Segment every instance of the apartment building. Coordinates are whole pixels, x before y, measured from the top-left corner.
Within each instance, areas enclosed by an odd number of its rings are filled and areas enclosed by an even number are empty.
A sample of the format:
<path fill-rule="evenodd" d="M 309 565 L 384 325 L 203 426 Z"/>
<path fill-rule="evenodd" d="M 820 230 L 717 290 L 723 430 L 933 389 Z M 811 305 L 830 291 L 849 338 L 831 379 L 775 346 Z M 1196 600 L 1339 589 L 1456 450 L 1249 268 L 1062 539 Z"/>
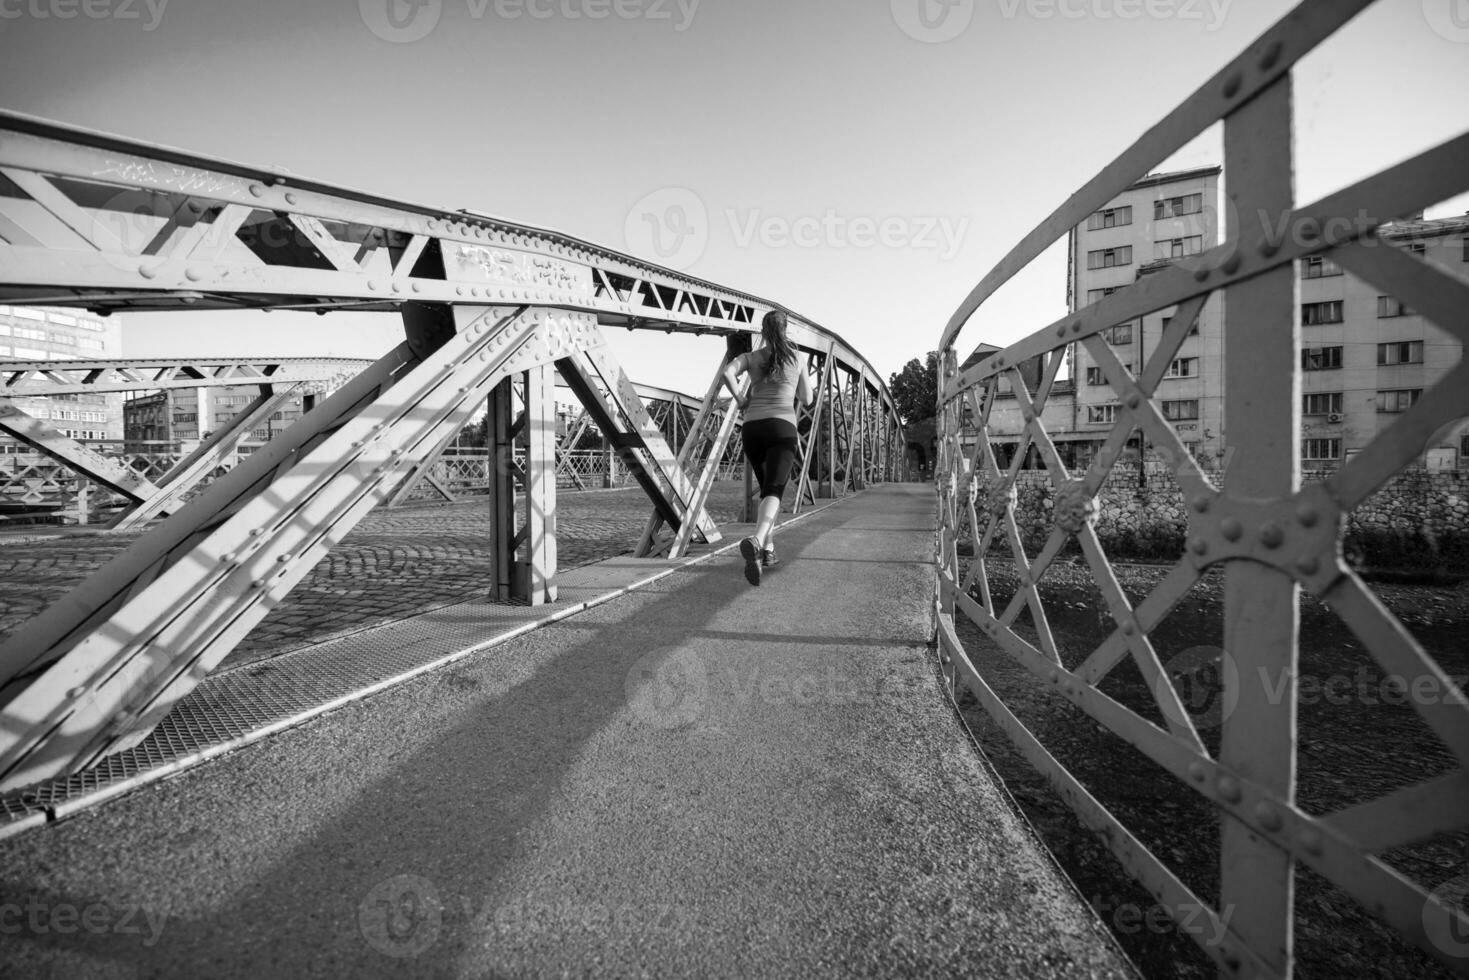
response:
<path fill-rule="evenodd" d="M 98 317 L 81 310 L 37 307 L 0 306 L 0 362 L 116 358 L 121 356 L 121 328 L 114 320 Z M 76 394 L 44 397 L 14 397 L 15 406 L 72 438 L 87 440 L 114 440 L 123 438 L 122 398 L 114 394 Z M 0 434 L 0 455 L 31 454 L 29 447 Z"/>
<path fill-rule="evenodd" d="M 1362 449 L 1460 361 L 1463 345 L 1392 296 L 1345 272 L 1327 257 L 1301 259 L 1298 270 L 1301 335 L 1303 470 L 1337 467 Z M 1068 307 L 1073 312 L 1128 284 L 1216 246 L 1226 231 L 1219 222 L 1221 168 L 1213 167 L 1144 177 L 1072 231 L 1069 242 Z M 1224 464 L 1229 441 L 1224 426 L 1224 295 L 1217 290 L 1206 302 L 1196 326 L 1172 358 L 1155 397 L 1186 449 L 1207 468 Z M 1067 356 L 1069 369 L 1053 391 L 1042 418 L 1068 467 L 1088 465 L 1114 423 L 1119 404 L 1102 368 L 1082 345 L 1072 344 Z M 1399 221 L 1380 230 L 1379 241 L 1469 276 L 1469 215 L 1447 219 Z M 1109 328 L 1103 335 L 1123 365 L 1135 373 L 1150 360 L 1176 308 L 1170 308 Z M 1419 463 L 1435 469 L 1469 465 L 1469 422 L 1445 426 L 1429 443 Z M 1003 383 L 990 422 L 1000 458 L 1017 444 L 1023 423 L 1013 396 Z M 1135 434 L 1125 457 L 1154 459 L 1156 450 Z"/>
<path fill-rule="evenodd" d="M 1348 273 L 1326 257 L 1311 257 L 1299 263 L 1302 388 L 1302 459 L 1306 468 L 1330 468 L 1355 455 L 1457 365 L 1462 355 L 1462 344 L 1450 334 L 1433 325 L 1395 297 Z M 1400 221 L 1381 230 L 1378 241 L 1405 250 L 1423 260 L 1444 266 L 1461 277 L 1469 276 L 1469 215 L 1445 219 Z M 1469 426 L 1462 421 L 1443 428 L 1430 439 L 1421 462 L 1432 469 L 1469 465 Z"/>

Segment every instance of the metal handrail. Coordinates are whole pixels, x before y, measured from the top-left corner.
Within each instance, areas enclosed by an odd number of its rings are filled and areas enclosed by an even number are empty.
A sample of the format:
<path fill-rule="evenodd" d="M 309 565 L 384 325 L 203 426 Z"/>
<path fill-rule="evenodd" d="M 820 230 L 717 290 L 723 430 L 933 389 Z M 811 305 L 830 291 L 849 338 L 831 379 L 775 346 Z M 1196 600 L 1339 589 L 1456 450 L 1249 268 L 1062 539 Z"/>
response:
<path fill-rule="evenodd" d="M 1301 482 L 1295 263 L 1305 255 L 1328 254 L 1347 271 L 1397 297 L 1461 342 L 1469 341 L 1469 284 L 1378 242 L 1377 229 L 1394 218 L 1469 189 L 1469 135 L 1460 136 L 1309 206 L 1296 207 L 1291 190 L 1291 68 L 1371 2 L 1302 3 L 1103 170 L 1009 251 L 959 306 L 941 334 L 938 577 L 934 606 L 944 675 L 952 693 L 964 686 L 1128 871 L 1176 918 L 1202 921 L 1188 931 L 1227 977 L 1292 975 L 1295 867 L 1311 867 L 1434 958 L 1459 971 L 1469 917 L 1447 894 L 1410 880 L 1381 856 L 1394 848 L 1469 827 L 1469 702 L 1445 671 L 1344 561 L 1340 542 L 1351 511 L 1413 460 L 1434 430 L 1469 413 L 1469 367 L 1461 362 L 1363 450 L 1318 482 Z M 1001 285 L 1196 135 L 1223 119 L 1226 175 L 1231 212 L 1226 241 L 1188 263 L 1161 269 L 1032 333 L 961 372 L 954 344 L 965 323 Z M 1316 596 L 1352 630 L 1386 673 L 1430 679 L 1443 697 L 1414 707 L 1459 768 L 1326 815 L 1306 812 L 1295 801 L 1299 596 L 1303 588 Z M 1221 817 L 1220 895 L 1206 902 L 1056 758 L 1000 698 L 959 639 L 955 618 L 961 615 L 1034 677 L 1211 804 Z M 1121 588 L 1095 529 L 1099 493 L 1135 427 L 1171 457 L 1188 515 L 1187 549 L 1147 597 L 1134 604 Z M 1190 455 L 1153 396 L 1211 293 L 1226 291 L 1225 427 L 1236 455 L 1225 472 L 1205 471 Z M 1224 718 L 1217 755 L 1207 747 L 1159 656 L 1151 635 L 1193 586 L 1213 568 L 1225 569 Z M 1042 415 L 1069 347 L 1085 345 L 1118 399 L 1117 417 L 1095 462 L 1075 474 L 1063 462 Z M 1114 629 L 1092 650 L 1063 650 L 1049 624 L 1040 587 L 1059 553 L 1077 542 L 1107 604 Z M 1055 493 L 1052 529 L 1037 554 L 1027 554 L 1016 517 L 1018 476 L 1031 445 L 1040 453 Z M 1127 370 L 1100 335 L 1108 327 L 1174 306 L 1178 308 L 1147 363 Z M 1161 726 L 1100 690 L 1102 679 L 1129 658 L 1150 685 Z M 1001 468 L 990 444 L 990 418 L 1003 377 L 1025 422 L 1010 464 Z M 1020 584 L 1006 607 L 990 591 L 987 553 L 1007 543 Z M 1018 366 L 1039 357 L 1041 382 L 1029 389 Z M 968 456 L 959 438 L 967 414 L 980 431 Z M 973 561 L 962 571 L 957 553 L 961 537 L 973 542 Z M 1029 612 L 1035 642 L 1015 631 L 1023 612 Z M 1241 215 L 1270 217 L 1258 226 Z"/>

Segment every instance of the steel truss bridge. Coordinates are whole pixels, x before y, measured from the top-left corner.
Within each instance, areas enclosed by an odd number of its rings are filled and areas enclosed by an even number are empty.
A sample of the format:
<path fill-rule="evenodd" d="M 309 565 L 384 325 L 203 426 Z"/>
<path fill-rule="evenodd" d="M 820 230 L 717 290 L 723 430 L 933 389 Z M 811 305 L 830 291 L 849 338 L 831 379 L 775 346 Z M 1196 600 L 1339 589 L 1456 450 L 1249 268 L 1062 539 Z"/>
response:
<path fill-rule="evenodd" d="M 0 362 L 0 430 L 48 459 L 0 472 L 0 502 L 68 508 L 60 512 L 84 518 L 99 505 L 85 500 L 83 481 L 92 481 L 127 508 L 107 525 L 111 530 L 130 530 L 173 511 L 209 480 L 231 469 L 254 432 L 291 400 L 308 412 L 319 396 L 339 386 L 369 362 L 338 358 L 222 359 L 185 358 Z M 95 393 L 149 392 L 222 387 L 258 388 L 258 395 L 185 454 L 172 444 L 131 447 L 133 442 L 77 441 L 17 406 L 12 399 Z M 470 492 L 488 484 L 488 453 L 457 450 L 459 429 L 418 465 L 390 496 L 388 506 L 400 505 L 424 487 L 453 502 L 452 486 Z M 556 473 L 563 484 L 586 490 L 595 476 L 611 484 L 613 453 L 577 449 L 586 434 L 596 432 L 590 413 L 583 411 L 558 437 Z M 633 384 L 652 421 L 672 448 L 681 450 L 702 407 L 702 401 L 687 394 L 649 385 Z M 741 459 L 738 422 L 721 461 L 727 469 Z M 697 449 L 708 451 L 707 439 Z"/>
<path fill-rule="evenodd" d="M 490 597 L 537 606 L 557 597 L 555 389 L 559 375 L 594 424 L 653 505 L 636 553 L 678 557 L 694 542 L 720 540 L 704 502 L 736 434 L 737 418 L 719 394 L 724 360 L 750 344 L 771 301 L 677 273 L 557 232 L 461 212 L 444 212 L 10 113 L 0 121 L 0 302 L 80 307 L 99 313 L 227 309 L 394 312 L 402 316 L 405 341 L 323 398 L 299 419 L 180 506 L 183 491 L 300 383 L 280 362 L 136 366 L 66 362 L 14 365 L 2 376 L 18 387 L 41 372 L 52 391 L 138 383 L 151 390 L 172 385 L 234 383 L 260 386 L 256 401 L 156 484 L 97 459 L 9 407 L 5 428 L 139 502 L 122 520 L 131 526 L 167 513 L 130 547 L 0 645 L 0 789 L 14 789 L 72 772 L 139 743 L 372 508 L 410 491 L 473 413 L 488 404 L 488 485 L 494 558 Z M 904 447 L 899 419 L 878 372 L 837 334 L 791 312 L 789 337 L 807 355 L 818 399 L 802 416 L 797 505 L 903 475 Z M 652 392 L 668 407 L 656 418 L 608 349 L 604 331 L 613 327 L 720 336 L 726 341 L 697 400 Z"/>
<path fill-rule="evenodd" d="M 1460 136 L 1312 204 L 1293 199 L 1292 68 L 1372 0 L 1301 4 L 1057 208 L 981 279 L 941 333 L 935 641 L 949 692 L 967 689 L 1162 908 L 1183 919 L 1223 977 L 1290 977 L 1294 966 L 1295 869 L 1310 868 L 1453 971 L 1469 922 L 1464 909 L 1387 861 L 1388 851 L 1469 826 L 1469 704 L 1439 664 L 1342 558 L 1345 517 L 1416 456 L 1430 432 L 1469 413 L 1469 366 L 1461 364 L 1331 479 L 1303 487 L 1299 470 L 1299 342 L 1294 263 L 1321 254 L 1468 341 L 1469 282 L 1376 242 L 1378 226 L 1469 189 L 1469 135 Z M 391 498 L 486 398 L 497 465 L 490 479 L 497 559 L 492 594 L 538 604 L 556 595 L 554 371 L 561 375 L 653 502 L 639 552 L 671 554 L 719 535 L 701 506 L 736 420 L 718 403 L 715 373 L 676 457 L 602 339 L 607 327 L 709 333 L 742 340 L 772 303 L 544 229 L 405 204 L 9 114 L 0 118 L 0 298 L 111 311 L 219 308 L 398 311 L 406 340 L 184 506 L 0 648 L 0 788 L 18 787 L 81 768 L 140 739 L 372 507 Z M 1099 208 L 1210 126 L 1223 121 L 1229 220 L 1226 240 L 1191 266 L 1164 269 L 1047 325 L 961 372 L 958 339 L 966 322 L 1006 282 Z M 1430 678 L 1447 696 L 1414 706 L 1455 767 L 1377 798 L 1334 812 L 1310 812 L 1296 803 L 1299 620 L 1302 589 L 1340 616 L 1387 674 Z M 1209 804 L 1219 818 L 1219 893 L 1203 896 L 1100 801 L 1001 700 L 979 665 L 1004 655 Z M 860 355 L 827 329 L 795 316 L 791 333 L 814 362 L 821 399 L 803 423 L 801 501 L 901 475 L 901 435 L 888 393 Z M 1174 455 L 1189 512 L 1187 550 L 1148 597 L 1130 602 L 1094 529 L 1098 493 L 1134 428 Z M 1226 424 L 1237 453 L 1217 484 L 1193 462 L 1158 407 L 1158 385 L 1210 294 L 1227 296 Z M 1201 577 L 1218 568 L 1225 577 L 1226 714 L 1216 752 L 1207 747 L 1158 655 L 1153 633 Z M 1068 471 L 1041 414 L 1071 344 L 1087 346 L 1121 406 L 1104 450 L 1086 470 Z M 1041 588 L 1071 541 L 1078 543 L 1112 620 L 1108 637 L 1091 650 L 1062 649 L 1049 624 Z M 1029 554 L 1016 519 L 1016 477 L 1032 444 L 1044 458 L 1055 496 L 1054 525 L 1043 547 Z M 1151 359 L 1130 372 L 1102 340 L 1102 330 L 1172 306 L 1178 309 Z M 1011 465 L 999 467 L 986 426 L 1005 379 L 1028 423 Z M 1158 722 L 1111 698 L 1101 683 L 1128 660 L 1152 688 Z M 1005 605 L 991 588 L 991 545 L 1013 563 L 1020 585 Z M 1018 368 L 1040 357 L 1043 380 L 1031 393 Z M 967 410 L 980 428 L 971 454 L 959 439 Z M 958 633 L 963 618 L 981 634 L 967 650 Z M 974 561 L 961 566 L 959 544 L 972 543 Z"/>
<path fill-rule="evenodd" d="M 1106 167 L 1026 236 L 975 286 L 941 333 L 938 639 L 950 689 L 967 689 L 1140 884 L 1176 916 L 1202 914 L 1209 927 L 1191 932 L 1225 977 L 1287 977 L 1293 972 L 1294 872 L 1301 865 L 1323 876 L 1410 941 L 1458 972 L 1469 923 L 1463 908 L 1385 861 L 1385 852 L 1469 827 L 1469 703 L 1444 670 L 1343 559 L 1341 542 L 1347 515 L 1414 458 L 1439 427 L 1469 415 L 1469 363 L 1463 362 L 1327 481 L 1301 485 L 1299 335 L 1294 265 L 1305 256 L 1324 255 L 1469 344 L 1469 282 L 1376 240 L 1379 226 L 1469 190 L 1469 135 L 1462 135 L 1319 201 L 1301 205 L 1293 194 L 1292 67 L 1365 7 L 1371 0 L 1301 4 Z M 962 371 L 956 343 L 965 323 L 1012 276 L 1194 137 L 1222 119 L 1228 222 L 1226 241 L 1189 264 L 1165 269 L 1077 310 Z M 1386 674 L 1429 679 L 1445 696 L 1415 704 L 1418 714 L 1458 767 L 1335 813 L 1308 812 L 1296 804 L 1299 606 L 1303 589 L 1340 617 Z M 1218 897 L 1199 895 L 1069 771 L 998 695 L 954 629 L 960 616 L 982 631 L 986 653 L 1013 658 L 1048 689 L 1126 742 L 1218 811 L 1220 824 Z M 1187 550 L 1154 591 L 1135 605 L 1125 595 L 1094 529 L 1099 491 L 1135 429 L 1176 460 L 1188 511 Z M 1193 460 L 1158 407 L 1158 387 L 1207 298 L 1218 290 L 1226 296 L 1225 424 L 1235 459 L 1217 485 Z M 1158 656 L 1151 634 L 1204 575 L 1216 568 L 1225 574 L 1226 713 L 1218 753 L 1209 751 Z M 1041 419 L 1068 348 L 1082 344 L 1101 366 L 1120 408 L 1096 463 L 1072 473 Z M 1113 630 L 1094 650 L 1062 650 L 1048 622 L 1040 589 L 1064 547 L 1077 541 L 1111 614 Z M 1030 445 L 1040 451 L 1054 491 L 1054 527 L 1037 553 L 1026 553 L 1016 519 L 1017 477 Z M 1109 327 L 1177 306 L 1148 363 L 1129 371 L 1100 335 Z M 988 425 L 1002 379 L 1008 379 L 1026 424 L 1014 461 L 1002 469 L 991 447 Z M 1130 659 L 1152 689 L 1161 727 L 1100 689 L 1112 671 Z M 1009 555 L 1020 583 L 1008 604 L 995 601 L 987 568 L 990 545 Z M 1017 369 L 1040 357 L 1043 379 L 1032 394 Z M 959 441 L 967 407 L 980 430 L 971 453 Z M 973 542 L 975 561 L 961 567 L 959 542 Z M 1016 629 L 1023 612 L 1033 626 L 1033 641 Z"/>

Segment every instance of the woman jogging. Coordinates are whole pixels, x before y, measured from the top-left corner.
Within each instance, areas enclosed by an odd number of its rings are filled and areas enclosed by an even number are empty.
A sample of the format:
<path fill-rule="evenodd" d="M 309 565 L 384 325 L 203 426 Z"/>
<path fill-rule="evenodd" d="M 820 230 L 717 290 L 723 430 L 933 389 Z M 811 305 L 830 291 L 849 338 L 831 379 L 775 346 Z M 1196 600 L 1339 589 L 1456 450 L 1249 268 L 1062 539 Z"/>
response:
<path fill-rule="evenodd" d="M 742 434 L 744 452 L 761 487 L 756 532 L 742 541 L 739 548 L 745 561 L 745 577 L 751 585 L 760 585 L 762 568 L 777 564 L 771 538 L 785 488 L 794 465 L 798 443 L 795 402 L 798 394 L 803 405 L 810 406 L 813 398 L 804 365 L 786 336 L 787 320 L 783 311 L 772 310 L 762 319 L 762 348 L 732 359 L 725 367 L 724 380 L 744 414 Z M 738 375 L 749 374 L 750 384 L 747 395 L 739 394 Z"/>

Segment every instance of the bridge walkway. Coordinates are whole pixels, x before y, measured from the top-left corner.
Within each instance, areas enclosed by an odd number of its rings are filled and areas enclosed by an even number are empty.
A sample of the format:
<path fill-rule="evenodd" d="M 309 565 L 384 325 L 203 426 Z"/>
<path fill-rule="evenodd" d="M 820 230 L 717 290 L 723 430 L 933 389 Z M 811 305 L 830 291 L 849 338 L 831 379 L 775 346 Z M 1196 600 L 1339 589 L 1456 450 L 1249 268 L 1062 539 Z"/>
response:
<path fill-rule="evenodd" d="M 733 551 L 690 565 L 639 589 L 44 829 L 0 841 L 0 901 L 28 908 L 39 920 L 0 944 L 0 974 L 91 976 L 901 976 L 1130 977 L 1133 971 L 1011 810 L 947 706 L 928 645 L 933 587 L 933 490 L 900 483 L 872 489 L 781 530 L 776 541 L 786 561 L 758 589 L 747 586 Z M 62 930 L 58 910 L 69 907 L 106 928 Z"/>

